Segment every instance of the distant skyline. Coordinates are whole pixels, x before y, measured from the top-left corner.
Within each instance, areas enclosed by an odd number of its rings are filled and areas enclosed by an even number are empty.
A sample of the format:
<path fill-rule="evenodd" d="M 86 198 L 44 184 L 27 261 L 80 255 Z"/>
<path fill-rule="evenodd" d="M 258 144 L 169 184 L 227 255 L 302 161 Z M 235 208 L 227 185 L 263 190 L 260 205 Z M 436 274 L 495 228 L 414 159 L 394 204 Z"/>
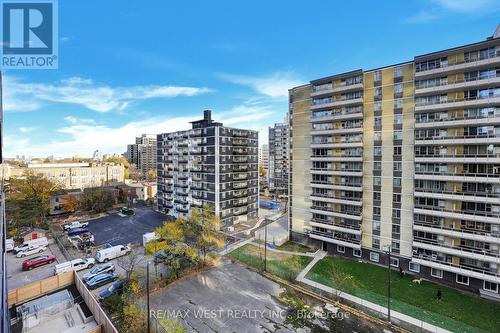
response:
<path fill-rule="evenodd" d="M 491 35 L 499 22 L 500 2 L 491 0 L 450 0 L 317 2 L 306 7 L 299 2 L 209 2 L 197 1 L 174 3 L 159 0 L 144 2 L 105 1 L 89 0 L 84 2 L 59 1 L 59 70 L 12 70 L 3 72 L 4 132 L 4 150 L 7 157 L 19 155 L 45 157 L 91 156 L 96 149 L 103 154 L 123 153 L 136 136 L 146 133 L 153 134 L 190 128 L 189 122 L 200 118 L 204 109 L 213 109 L 213 118 L 230 127 L 241 127 L 260 131 L 260 144 L 267 142 L 267 127 L 282 120 L 288 109 L 287 96 L 289 88 L 306 83 L 311 79 L 362 68 L 368 69 L 410 60 L 417 55 L 483 40 Z"/>

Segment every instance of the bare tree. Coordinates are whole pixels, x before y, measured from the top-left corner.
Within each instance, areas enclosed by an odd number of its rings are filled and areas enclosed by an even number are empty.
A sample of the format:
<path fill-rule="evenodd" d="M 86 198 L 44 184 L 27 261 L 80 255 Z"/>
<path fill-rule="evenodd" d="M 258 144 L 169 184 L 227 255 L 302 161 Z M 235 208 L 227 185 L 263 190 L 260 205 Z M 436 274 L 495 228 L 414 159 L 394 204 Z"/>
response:
<path fill-rule="evenodd" d="M 118 258 L 117 261 L 117 265 L 124 269 L 126 274 L 126 279 L 130 280 L 132 274 L 136 269 L 139 264 L 144 260 L 144 256 L 138 251 L 134 249 L 133 249 L 126 255 Z"/>
<path fill-rule="evenodd" d="M 353 277 L 349 274 L 341 269 L 336 265 L 330 267 L 328 272 L 331 280 L 333 280 L 334 286 L 334 295 L 335 300 L 339 301 L 340 299 L 341 292 L 348 292 L 350 288 L 354 287 Z"/>

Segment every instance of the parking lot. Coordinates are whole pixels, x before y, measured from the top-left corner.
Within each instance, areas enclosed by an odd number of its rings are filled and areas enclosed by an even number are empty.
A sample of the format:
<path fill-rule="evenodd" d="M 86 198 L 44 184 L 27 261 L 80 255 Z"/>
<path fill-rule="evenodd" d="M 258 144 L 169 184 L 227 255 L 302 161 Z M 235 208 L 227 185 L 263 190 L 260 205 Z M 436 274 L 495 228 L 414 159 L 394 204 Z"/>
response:
<path fill-rule="evenodd" d="M 24 258 L 16 258 L 15 252 L 11 252 L 6 255 L 7 275 L 8 286 L 9 290 L 18 288 L 29 283 L 50 277 L 54 275 L 54 266 L 59 263 L 66 261 L 55 244 L 50 244 L 47 250 L 39 254 L 35 254 Z M 22 265 L 23 261 L 41 255 L 49 255 L 52 254 L 57 257 L 54 263 L 34 268 L 30 271 L 22 271 Z"/>
<path fill-rule="evenodd" d="M 156 212 L 150 208 L 134 208 L 135 214 L 132 216 L 121 216 L 117 213 L 112 214 L 93 220 L 89 221 L 88 229 L 94 234 L 95 244 L 100 245 L 107 243 L 113 245 L 126 244 L 136 242 L 142 242 L 142 238 L 143 234 L 154 231 L 154 229 L 162 225 L 168 218 L 166 215 Z"/>

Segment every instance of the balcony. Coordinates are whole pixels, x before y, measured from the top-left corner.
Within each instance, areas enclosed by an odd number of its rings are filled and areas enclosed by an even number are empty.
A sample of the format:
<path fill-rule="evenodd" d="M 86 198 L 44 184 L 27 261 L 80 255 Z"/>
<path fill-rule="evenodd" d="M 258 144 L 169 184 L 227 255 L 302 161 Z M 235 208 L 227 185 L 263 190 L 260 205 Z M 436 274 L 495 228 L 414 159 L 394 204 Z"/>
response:
<path fill-rule="evenodd" d="M 473 78 L 466 80 L 457 80 L 453 82 L 445 82 L 437 84 L 433 86 L 425 87 L 415 87 L 415 96 L 421 95 L 441 93 L 445 92 L 460 91 L 467 90 L 473 88 L 479 88 L 497 85 L 500 84 L 500 75 L 495 77 L 481 78 Z"/>
<path fill-rule="evenodd" d="M 233 185 L 233 189 L 244 189 L 248 187 L 248 182 L 234 182 Z"/>
<path fill-rule="evenodd" d="M 334 110 L 326 111 L 321 111 L 324 112 L 320 115 L 313 114 L 311 118 L 311 123 L 316 123 L 336 121 L 342 120 L 359 119 L 363 119 L 363 110 L 361 106 L 359 109 L 353 112 L 341 111 L 332 111 Z"/>
<path fill-rule="evenodd" d="M 444 118 L 426 120 L 424 121 L 417 119 L 415 125 L 415 129 L 424 128 L 448 128 L 465 127 L 472 126 L 491 125 L 495 125 L 500 124 L 500 113 L 486 116 L 468 117 L 453 117 L 448 118 L 447 116 Z"/>
<path fill-rule="evenodd" d="M 432 241 L 414 238 L 413 242 L 411 246 L 427 250 L 451 255 L 460 257 L 480 260 L 482 261 L 500 264 L 500 257 L 498 251 L 494 252 L 490 250 L 483 249 L 469 248 L 458 246 L 453 246 L 444 244 L 440 244 Z"/>
<path fill-rule="evenodd" d="M 328 175 L 339 176 L 359 176 L 359 177 L 363 176 L 363 174 L 362 170 L 356 169 L 335 170 L 331 169 L 323 168 L 312 168 L 311 171 L 312 174 Z"/>
<path fill-rule="evenodd" d="M 248 199 L 246 198 L 244 199 L 238 199 L 232 200 L 232 203 L 233 207 L 246 206 L 248 203 Z"/>
<path fill-rule="evenodd" d="M 420 180 L 433 180 L 437 181 L 460 182 L 488 183 L 491 184 L 500 184 L 500 174 L 486 173 L 465 173 L 443 172 L 421 171 L 417 170 L 415 173 L 415 179 Z"/>
<path fill-rule="evenodd" d="M 332 85 L 334 84 L 320 86 L 322 88 L 318 88 L 319 86 L 315 87 L 313 87 L 313 91 L 311 93 L 311 97 L 315 97 L 337 93 L 343 93 L 352 91 L 361 90 L 363 89 L 363 84 L 364 83 L 360 82 L 358 83 L 350 84 L 346 84 Z"/>
<path fill-rule="evenodd" d="M 419 255 L 412 258 L 412 262 L 420 264 L 423 266 L 430 267 L 437 269 L 471 277 L 482 280 L 489 281 L 495 283 L 500 283 L 500 276 L 498 273 L 487 270 L 481 269 L 477 269 L 454 264 L 449 262 L 441 261 L 436 261 L 436 259 L 430 256 Z"/>
<path fill-rule="evenodd" d="M 236 207 L 238 208 L 233 208 L 233 215 L 237 216 L 247 214 L 247 211 L 248 213 L 247 207 Z"/>
<path fill-rule="evenodd" d="M 485 107 L 493 105 L 500 105 L 500 96 L 493 96 L 495 97 L 481 98 L 459 99 L 445 100 L 438 102 L 432 102 L 416 104 L 415 107 L 415 112 L 428 111 L 433 111 L 457 109 L 463 109 L 479 107 Z"/>
<path fill-rule="evenodd" d="M 311 135 L 336 135 L 349 134 L 362 133 L 363 131 L 363 125 L 359 123 L 359 126 L 353 127 L 347 127 L 335 126 L 328 124 L 326 124 L 331 126 L 314 126 L 311 130 Z M 325 124 L 320 124 L 323 125 Z"/>
<path fill-rule="evenodd" d="M 244 197 L 248 196 L 248 190 L 236 190 L 232 192 L 232 194 L 233 198 L 237 198 Z"/>
<path fill-rule="evenodd" d="M 429 189 L 415 188 L 414 196 L 419 197 L 432 198 L 444 200 L 457 201 L 474 202 L 487 203 L 500 206 L 500 193 L 476 192 L 466 192 L 450 191 L 435 189 Z"/>
<path fill-rule="evenodd" d="M 362 220 L 361 212 L 359 211 L 338 211 L 333 208 L 329 207 L 321 206 L 311 206 L 311 213 L 315 213 L 330 216 L 360 221 Z"/>
<path fill-rule="evenodd" d="M 362 206 L 362 198 L 358 198 L 354 199 L 355 198 L 348 198 L 353 200 L 342 199 L 324 195 L 316 194 L 313 193 L 310 197 L 310 199 L 315 201 L 331 203 L 358 206 Z"/>
<path fill-rule="evenodd" d="M 414 212 L 416 214 L 421 214 L 440 217 L 448 218 L 456 220 L 461 220 L 481 222 L 492 223 L 498 223 L 500 217 L 500 213 L 490 212 L 482 212 L 478 211 L 472 212 L 463 212 L 441 208 L 435 207 L 431 207 L 421 206 L 415 205 Z"/>
<path fill-rule="evenodd" d="M 430 137 L 415 137 L 415 145 L 435 145 L 439 146 L 443 145 L 467 145 L 482 144 L 486 145 L 493 144 L 491 145 L 500 144 L 500 134 L 488 133 L 489 134 L 467 135 L 468 136 L 461 135 L 457 136 L 453 135 L 444 135 L 442 136 L 438 135 Z"/>
<path fill-rule="evenodd" d="M 233 156 L 232 158 L 232 162 L 235 163 L 248 163 L 248 157 L 246 156 Z"/>
<path fill-rule="evenodd" d="M 249 134 L 247 131 L 235 130 L 233 132 L 233 136 L 236 137 L 248 137 L 248 133 Z"/>
<path fill-rule="evenodd" d="M 454 229 L 454 228 L 437 225 L 429 225 L 416 221 L 415 222 L 413 228 L 414 230 L 419 231 L 431 233 L 455 238 L 472 240 L 482 242 L 486 242 L 491 243 L 500 244 L 500 231 L 494 232 L 480 232 L 463 229 Z"/>
<path fill-rule="evenodd" d="M 337 183 L 332 181 L 328 181 L 312 180 L 311 183 L 312 187 L 323 188 L 327 188 L 339 190 L 358 191 L 362 191 L 362 183 Z"/>
<path fill-rule="evenodd" d="M 362 147 L 363 145 L 362 139 L 358 141 L 344 142 L 333 142 L 315 143 L 311 143 L 311 148 L 347 148 Z"/>
<path fill-rule="evenodd" d="M 474 154 L 476 155 L 468 154 L 449 154 L 437 154 L 415 155 L 415 163 L 462 163 L 475 164 L 479 163 L 484 164 L 500 164 L 500 154 Z"/>
<path fill-rule="evenodd" d="M 356 249 L 361 249 L 360 240 L 355 240 L 351 238 L 342 238 L 333 234 L 319 231 L 315 230 L 311 230 L 309 234 L 311 238 L 343 246 Z"/>
<path fill-rule="evenodd" d="M 465 72 L 472 69 L 476 69 L 479 67 L 485 68 L 494 67 L 500 64 L 500 56 L 482 59 L 477 59 L 466 61 L 458 61 L 452 64 L 446 66 L 423 71 L 419 71 L 415 73 L 415 79 L 423 79 L 428 77 L 448 75 L 454 73 Z"/>
<path fill-rule="evenodd" d="M 232 142 L 234 146 L 247 146 L 248 144 L 248 140 L 246 139 L 238 139 L 234 138 Z"/>
<path fill-rule="evenodd" d="M 344 224 L 336 224 L 330 221 L 329 221 L 318 219 L 313 218 L 312 220 L 311 218 L 311 226 L 316 227 L 327 229 L 340 232 L 356 235 L 361 236 L 361 233 L 360 226 L 355 226 Z"/>
<path fill-rule="evenodd" d="M 232 151 L 233 154 L 236 155 L 248 155 L 248 149 L 240 148 L 234 148 Z"/>
<path fill-rule="evenodd" d="M 325 108 L 329 108 L 345 106 L 350 105 L 358 105 L 363 104 L 363 99 L 364 98 L 360 97 L 359 98 L 345 99 L 333 99 L 329 102 L 314 104 L 312 104 L 310 108 L 311 110 L 315 110 Z"/>

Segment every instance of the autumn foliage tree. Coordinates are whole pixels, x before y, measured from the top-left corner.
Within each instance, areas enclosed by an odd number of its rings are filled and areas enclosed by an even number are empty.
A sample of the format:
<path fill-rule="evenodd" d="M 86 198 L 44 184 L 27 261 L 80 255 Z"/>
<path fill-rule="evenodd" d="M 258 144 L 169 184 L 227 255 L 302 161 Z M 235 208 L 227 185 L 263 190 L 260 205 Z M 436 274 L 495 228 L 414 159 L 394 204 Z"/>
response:
<path fill-rule="evenodd" d="M 46 222 L 46 218 L 50 210 L 50 199 L 52 195 L 64 193 L 64 191 L 60 183 L 51 180 L 40 174 L 36 174 L 31 171 L 27 171 L 20 177 L 11 178 L 6 188 L 6 208 L 7 220 L 13 224 L 8 227 L 30 227 L 41 226 Z"/>

